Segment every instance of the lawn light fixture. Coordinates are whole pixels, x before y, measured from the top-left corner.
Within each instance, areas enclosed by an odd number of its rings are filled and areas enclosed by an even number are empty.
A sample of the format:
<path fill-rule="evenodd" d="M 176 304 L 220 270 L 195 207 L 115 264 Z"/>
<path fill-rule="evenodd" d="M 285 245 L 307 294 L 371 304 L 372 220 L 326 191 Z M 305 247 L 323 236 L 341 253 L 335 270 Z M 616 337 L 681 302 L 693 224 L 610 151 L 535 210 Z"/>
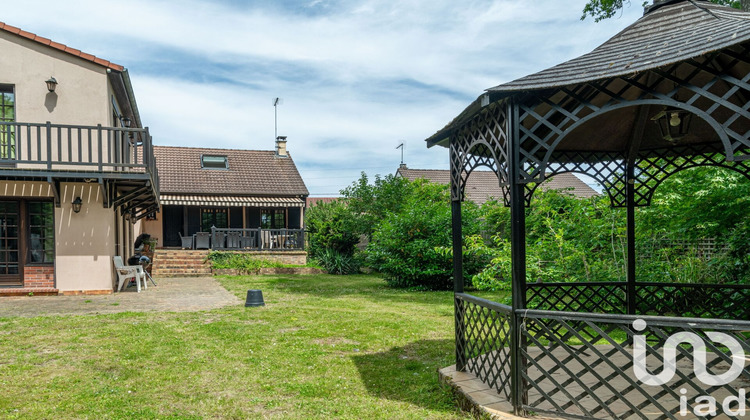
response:
<path fill-rule="evenodd" d="M 664 110 L 652 118 L 658 125 L 662 138 L 667 141 L 674 142 L 683 138 L 688 132 L 692 116 L 692 113 L 681 109 L 669 107 Z"/>
<path fill-rule="evenodd" d="M 54 77 L 50 77 L 45 83 L 49 92 L 55 92 L 56 87 L 58 83 Z"/>
<path fill-rule="evenodd" d="M 82 205 L 82 200 L 80 197 L 76 197 L 76 198 L 72 203 L 72 208 L 74 212 L 74 213 L 78 213 L 81 211 Z"/>

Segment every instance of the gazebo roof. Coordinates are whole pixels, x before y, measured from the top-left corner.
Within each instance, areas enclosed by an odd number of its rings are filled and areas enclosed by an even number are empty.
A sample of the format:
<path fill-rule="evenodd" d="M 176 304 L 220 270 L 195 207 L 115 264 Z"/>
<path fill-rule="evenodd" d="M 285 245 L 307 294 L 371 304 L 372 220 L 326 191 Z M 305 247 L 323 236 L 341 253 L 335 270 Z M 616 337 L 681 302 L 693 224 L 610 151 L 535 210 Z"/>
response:
<path fill-rule="evenodd" d="M 750 13 L 739 10 L 713 4 L 705 0 L 680 0 L 659 5 L 622 31 L 589 53 L 537 73 L 488 89 L 489 92 L 514 92 L 558 87 L 631 74 L 668 65 L 699 56 L 750 40 Z"/>
<path fill-rule="evenodd" d="M 439 144 L 444 145 L 452 130 L 462 125 L 480 111 L 489 94 L 492 101 L 526 92 L 556 88 L 618 77 L 628 76 L 706 55 L 750 40 L 750 13 L 711 3 L 705 0 L 668 0 L 647 9 L 645 15 L 591 52 L 545 70 L 491 88 L 471 104 L 448 125 L 426 140 L 429 147 Z"/>

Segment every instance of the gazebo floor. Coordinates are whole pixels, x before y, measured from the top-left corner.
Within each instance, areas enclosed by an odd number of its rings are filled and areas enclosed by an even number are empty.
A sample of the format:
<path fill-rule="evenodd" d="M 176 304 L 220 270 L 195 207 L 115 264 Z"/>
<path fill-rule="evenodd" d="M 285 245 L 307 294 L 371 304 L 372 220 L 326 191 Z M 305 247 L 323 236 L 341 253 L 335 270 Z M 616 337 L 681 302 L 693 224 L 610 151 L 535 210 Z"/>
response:
<path fill-rule="evenodd" d="M 461 408 L 479 418 L 486 416 L 494 420 L 518 420 L 526 418 L 513 415 L 513 409 L 511 403 L 480 379 L 470 372 L 457 372 L 455 364 L 438 371 L 439 380 L 442 385 L 449 386 L 458 397 Z M 538 420 L 559 420 L 562 418 L 554 417 L 547 417 L 533 416 L 532 418 Z"/>
<path fill-rule="evenodd" d="M 593 389 L 599 399 L 605 401 L 614 395 L 612 389 L 624 394 L 630 404 L 637 406 L 646 401 L 647 397 L 643 393 L 630 387 L 631 381 L 639 383 L 632 371 L 632 367 L 626 370 L 630 378 L 620 376 L 610 379 L 605 387 L 597 377 L 607 377 L 613 370 L 605 363 L 601 363 L 597 355 L 587 351 L 577 352 L 580 361 L 569 360 L 565 369 L 556 368 L 555 360 L 567 360 L 571 350 L 559 347 L 552 351 L 554 358 L 544 355 L 538 347 L 529 347 L 528 352 L 540 367 L 531 367 L 526 373 L 532 378 L 542 378 L 542 372 L 538 369 L 553 373 L 554 382 L 548 379 L 539 380 L 537 386 L 543 390 L 547 397 L 542 397 L 538 389 L 533 388 L 529 390 L 528 400 L 537 404 L 540 409 L 555 410 L 551 399 L 563 407 L 570 402 L 554 383 L 564 384 L 567 392 L 578 397 L 576 401 L 588 410 L 595 410 L 598 404 L 594 398 L 584 392 L 584 388 Z M 513 410 L 510 402 L 471 372 L 456 372 L 455 365 L 439 370 L 440 382 L 452 387 L 459 396 L 463 408 L 474 413 L 487 415 L 491 418 L 503 420 L 520 418 L 511 414 Z M 613 347 L 609 345 L 595 346 L 601 353 L 609 355 L 609 362 L 616 366 L 631 366 L 632 359 L 621 353 L 612 354 Z M 681 401 L 667 395 L 663 395 L 656 398 L 662 407 L 679 410 Z M 721 412 L 721 402 L 729 393 L 722 390 L 711 395 L 718 400 L 718 415 L 712 419 L 729 419 L 730 417 Z M 628 405 L 620 399 L 609 403 L 609 408 L 616 413 L 625 413 L 629 411 Z M 649 418 L 657 418 L 664 414 L 652 405 L 648 405 L 639 412 Z M 677 370 L 683 372 L 686 376 L 692 374 L 692 361 L 680 360 L 677 364 Z M 692 403 L 699 393 L 693 389 L 675 384 L 675 391 L 681 388 L 686 388 L 686 399 Z M 566 370 L 577 373 L 589 370 L 578 377 L 583 384 L 569 383 L 570 377 Z M 736 389 L 747 388 L 748 384 L 740 378 L 730 385 Z M 580 416 L 584 415 L 576 405 L 567 408 L 569 414 Z M 654 396 L 662 388 L 643 386 L 654 391 L 648 395 Z M 657 360 L 648 357 L 648 366 L 653 369 Z M 721 372 L 729 367 L 723 362 L 717 366 Z M 559 417 L 545 417 L 533 416 L 534 419 L 559 419 Z M 597 366 L 595 375 L 586 367 Z M 600 412 L 601 418 L 609 418 L 606 412 Z M 707 361 L 710 366 L 713 357 L 710 353 Z M 676 382 L 680 375 L 676 375 L 672 382 Z M 488 371 L 491 367 L 485 366 L 483 370 Z M 469 365 L 479 359 L 471 359 Z"/>

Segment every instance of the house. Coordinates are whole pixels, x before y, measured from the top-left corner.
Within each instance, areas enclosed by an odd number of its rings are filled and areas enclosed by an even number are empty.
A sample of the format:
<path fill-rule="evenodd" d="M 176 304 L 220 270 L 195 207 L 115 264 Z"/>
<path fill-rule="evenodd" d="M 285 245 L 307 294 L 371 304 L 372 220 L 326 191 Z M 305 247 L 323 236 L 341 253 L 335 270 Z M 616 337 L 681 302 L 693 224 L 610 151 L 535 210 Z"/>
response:
<path fill-rule="evenodd" d="M 465 192 L 466 199 L 480 205 L 491 199 L 503 200 L 503 192 L 499 185 L 497 175 L 491 171 L 476 170 L 471 172 L 465 187 Z M 598 195 L 595 190 L 571 173 L 562 173 L 549 178 L 538 187 L 544 189 L 553 189 L 565 191 L 579 198 L 586 198 Z M 401 164 L 395 175 L 403 177 L 411 181 L 422 178 L 434 183 L 446 185 L 450 185 L 450 170 L 420 169 L 410 169 L 405 164 Z"/>
<path fill-rule="evenodd" d="M 335 201 L 341 200 L 341 198 L 339 197 L 308 197 L 306 200 L 306 208 L 310 208 L 320 204 L 329 204 Z"/>
<path fill-rule="evenodd" d="M 127 70 L 122 66 L 0 22 L 0 50 L 4 54 L 0 64 L 0 295 L 27 294 L 112 293 L 116 279 L 112 261 L 114 256 L 132 255 L 137 221 L 159 210 L 158 179 L 149 132 L 143 127 Z"/>
<path fill-rule="evenodd" d="M 212 240 L 210 245 L 212 249 L 233 248 L 261 248 L 265 247 L 256 231 L 268 231 L 269 236 L 299 234 L 301 240 L 293 242 L 277 240 L 267 246 L 285 249 L 299 249 L 304 243 L 303 233 L 305 200 L 309 194 L 291 156 L 286 149 L 286 138 L 278 137 L 275 150 L 247 150 L 158 146 L 154 147 L 157 168 L 159 168 L 162 211 L 151 220 L 145 220 L 142 230 L 159 239 L 158 247 L 201 247 L 191 241 L 193 236 L 200 232 L 211 232 L 213 228 L 226 233 L 239 233 L 243 239 L 242 243 L 228 243 L 225 238 Z M 189 238 L 187 243 L 182 242 L 183 238 Z"/>

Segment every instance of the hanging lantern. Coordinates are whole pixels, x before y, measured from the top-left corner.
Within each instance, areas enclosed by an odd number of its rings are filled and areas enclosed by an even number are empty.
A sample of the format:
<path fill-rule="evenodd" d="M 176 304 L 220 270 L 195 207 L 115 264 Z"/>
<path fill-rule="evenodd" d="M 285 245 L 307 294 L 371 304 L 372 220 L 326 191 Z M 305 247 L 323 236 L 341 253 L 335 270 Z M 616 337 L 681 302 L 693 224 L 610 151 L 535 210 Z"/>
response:
<path fill-rule="evenodd" d="M 669 107 L 652 118 L 658 125 L 662 138 L 667 141 L 671 142 L 675 142 L 680 140 L 688 133 L 692 116 L 692 113 L 681 109 Z"/>

